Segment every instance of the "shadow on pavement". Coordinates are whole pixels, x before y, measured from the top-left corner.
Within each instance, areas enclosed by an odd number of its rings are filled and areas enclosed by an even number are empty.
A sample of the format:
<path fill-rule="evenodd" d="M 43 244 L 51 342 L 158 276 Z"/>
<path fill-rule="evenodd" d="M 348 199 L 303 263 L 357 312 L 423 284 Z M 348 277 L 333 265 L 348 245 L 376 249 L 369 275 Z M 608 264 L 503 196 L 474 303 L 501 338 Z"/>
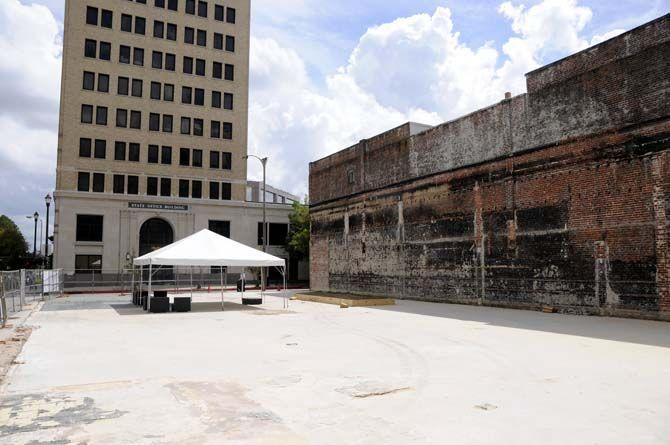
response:
<path fill-rule="evenodd" d="M 631 343 L 670 348 L 670 323 L 666 322 L 591 316 L 580 316 L 564 314 L 547 314 L 533 311 L 439 303 L 432 303 L 404 300 L 398 300 L 396 306 L 380 306 L 369 309 L 445 318 L 483 323 L 488 325 L 585 337 L 606 340 Z"/>

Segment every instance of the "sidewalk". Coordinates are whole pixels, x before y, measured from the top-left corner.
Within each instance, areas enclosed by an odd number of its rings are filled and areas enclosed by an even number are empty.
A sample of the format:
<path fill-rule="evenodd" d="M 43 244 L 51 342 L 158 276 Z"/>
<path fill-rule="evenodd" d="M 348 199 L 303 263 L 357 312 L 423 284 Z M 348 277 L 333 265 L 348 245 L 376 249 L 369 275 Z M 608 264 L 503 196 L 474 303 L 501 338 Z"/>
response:
<path fill-rule="evenodd" d="M 24 305 L 23 310 L 19 312 L 10 314 L 4 329 L 0 329 L 0 388 L 4 382 L 4 379 L 19 353 L 21 352 L 24 344 L 28 339 L 32 331 L 32 327 L 26 325 L 26 322 L 29 317 L 39 306 L 41 302 L 33 302 Z"/>

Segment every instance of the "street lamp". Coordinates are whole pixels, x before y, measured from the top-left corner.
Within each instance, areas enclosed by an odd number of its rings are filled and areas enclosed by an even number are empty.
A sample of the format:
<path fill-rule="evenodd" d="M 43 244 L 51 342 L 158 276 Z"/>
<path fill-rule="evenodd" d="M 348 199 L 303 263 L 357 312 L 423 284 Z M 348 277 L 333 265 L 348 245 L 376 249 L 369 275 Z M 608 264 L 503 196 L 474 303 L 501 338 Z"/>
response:
<path fill-rule="evenodd" d="M 49 218 L 50 210 L 49 210 L 52 200 L 51 194 L 47 194 L 44 199 L 46 204 L 46 225 L 45 248 L 45 269 L 49 269 L 49 258 L 48 260 L 49 252 Z"/>
<path fill-rule="evenodd" d="M 39 217 L 38 211 L 33 214 L 35 215 L 30 216 L 26 216 L 27 219 L 34 219 L 34 233 L 33 254 L 33 259 L 35 259 L 36 255 L 37 232 L 37 224 Z"/>
<path fill-rule="evenodd" d="M 262 202 L 263 206 L 262 237 L 263 243 L 263 252 L 267 252 L 268 234 L 268 229 L 266 219 L 266 168 L 268 157 L 261 158 L 261 157 L 254 155 L 246 155 L 243 157 L 246 161 L 247 159 L 252 158 L 258 159 L 261 163 L 263 168 L 263 186 L 262 190 L 263 200 Z M 265 291 L 265 268 L 262 268 L 262 290 Z"/>

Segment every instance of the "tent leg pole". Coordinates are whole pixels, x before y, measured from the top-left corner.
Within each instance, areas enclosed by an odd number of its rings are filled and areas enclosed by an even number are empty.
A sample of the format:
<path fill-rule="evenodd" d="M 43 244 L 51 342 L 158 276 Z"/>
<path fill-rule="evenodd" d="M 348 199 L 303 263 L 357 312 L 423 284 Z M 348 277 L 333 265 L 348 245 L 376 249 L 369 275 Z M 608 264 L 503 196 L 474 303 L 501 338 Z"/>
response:
<path fill-rule="evenodd" d="M 286 273 L 286 269 L 285 266 L 283 272 L 284 292 L 284 297 L 285 295 L 284 302 L 284 308 L 287 309 L 288 309 L 288 301 L 287 282 Z"/>
<path fill-rule="evenodd" d="M 131 289 L 130 294 L 131 292 L 131 298 L 133 297 L 135 288 L 134 286 L 135 284 L 134 278 L 135 280 L 135 269 L 134 264 L 131 271 Z"/>
<path fill-rule="evenodd" d="M 152 265 L 150 261 L 149 266 L 149 277 L 148 292 L 147 311 L 151 313 L 151 303 L 152 283 Z"/>
<path fill-rule="evenodd" d="M 225 311 L 224 296 L 223 277 L 223 269 L 221 266 L 220 271 L 221 290 L 221 297 L 222 311 Z"/>
<path fill-rule="evenodd" d="M 191 300 L 193 300 L 193 266 L 190 266 L 190 290 Z"/>
<path fill-rule="evenodd" d="M 143 307 L 142 291 L 143 285 L 143 266 L 140 266 L 140 272 L 139 291 L 139 298 L 140 306 Z"/>

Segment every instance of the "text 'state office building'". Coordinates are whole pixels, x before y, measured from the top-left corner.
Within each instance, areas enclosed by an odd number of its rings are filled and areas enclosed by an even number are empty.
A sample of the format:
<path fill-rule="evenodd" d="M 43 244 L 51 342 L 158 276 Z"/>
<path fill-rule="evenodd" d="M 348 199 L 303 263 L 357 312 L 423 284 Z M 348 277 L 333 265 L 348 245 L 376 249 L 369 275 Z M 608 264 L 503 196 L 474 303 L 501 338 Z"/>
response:
<path fill-rule="evenodd" d="M 131 259 L 206 228 L 256 248 L 261 243 L 259 225 L 262 220 L 262 204 L 251 201 L 252 191 L 247 183 L 247 150 L 250 18 L 250 0 L 66 0 L 57 170 L 54 265 L 67 271 L 116 271 L 128 266 Z M 268 192 L 271 254 L 287 257 L 282 247 L 294 196 Z"/>

